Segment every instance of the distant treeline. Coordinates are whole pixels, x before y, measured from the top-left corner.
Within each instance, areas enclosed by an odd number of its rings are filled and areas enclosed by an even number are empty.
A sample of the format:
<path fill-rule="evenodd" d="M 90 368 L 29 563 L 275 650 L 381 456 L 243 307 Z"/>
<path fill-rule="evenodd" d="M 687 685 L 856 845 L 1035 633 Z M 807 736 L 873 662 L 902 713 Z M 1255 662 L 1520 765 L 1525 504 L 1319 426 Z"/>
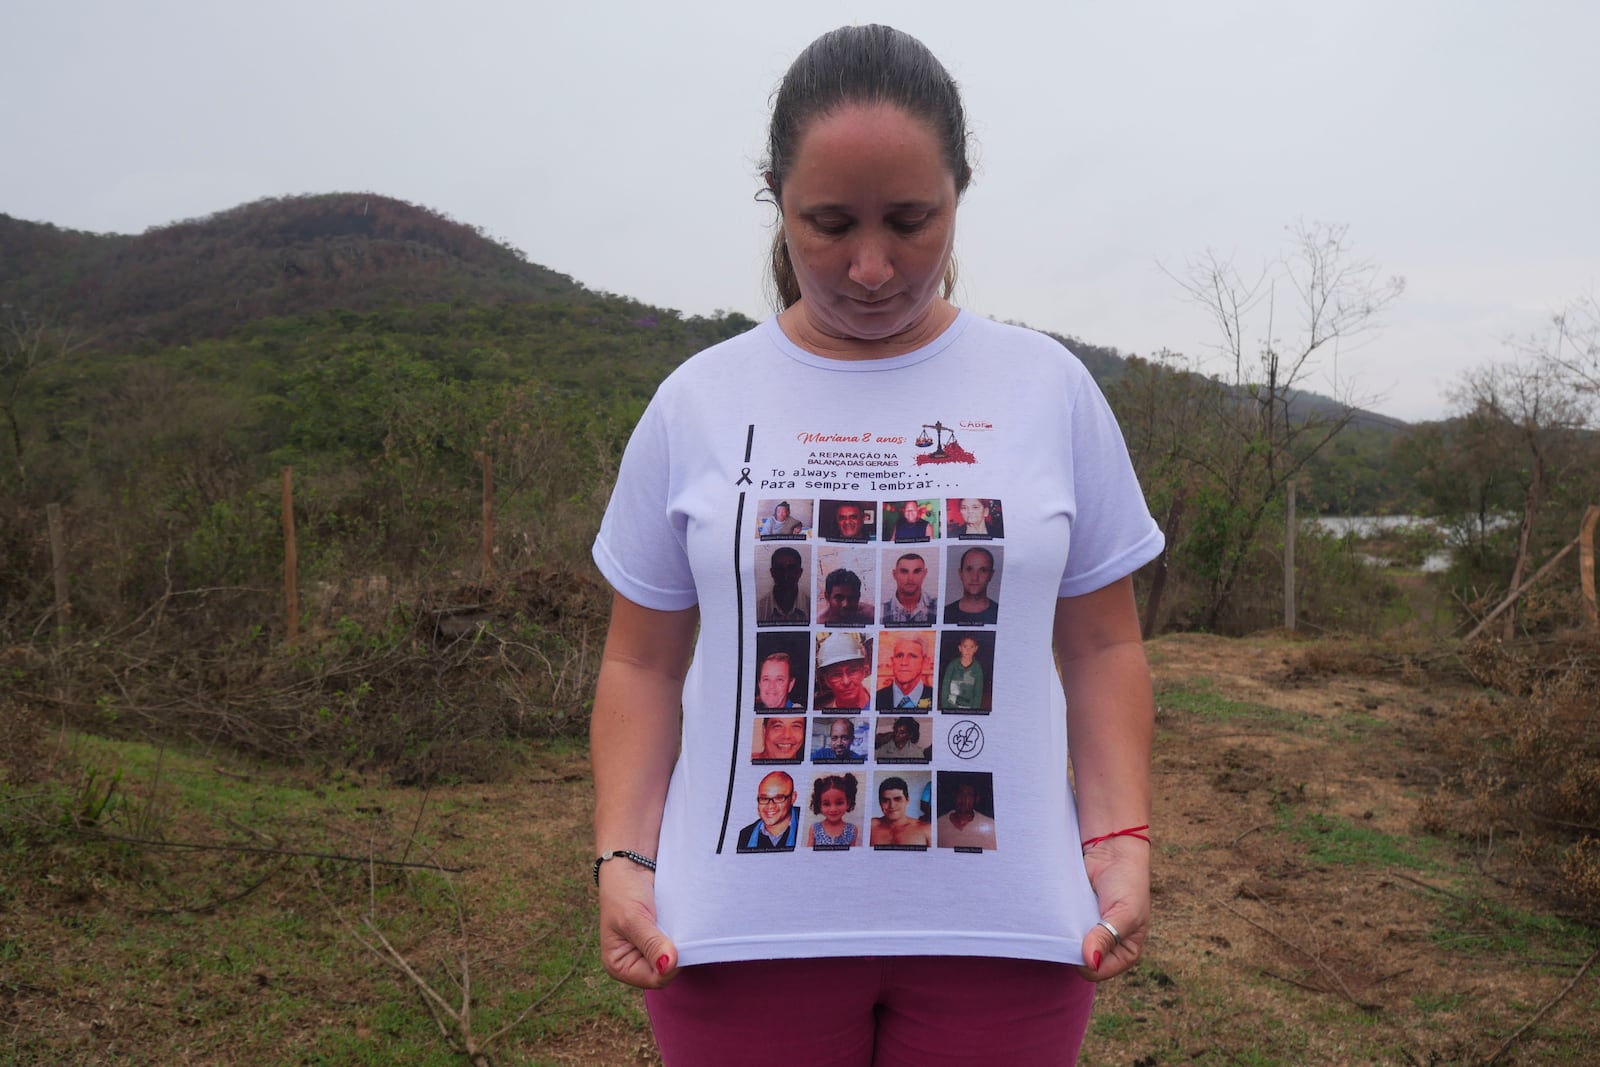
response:
<path fill-rule="evenodd" d="M 402 580 L 466 573 L 474 548 L 476 455 L 494 457 L 506 561 L 589 574 L 583 542 L 597 519 L 621 445 L 656 383 L 691 353 L 754 325 L 738 312 L 696 318 L 585 288 L 470 226 L 389 198 L 363 193 L 267 200 L 130 237 L 86 234 L 0 217 L 0 294 L 5 328 L 0 360 L 0 475 L 6 513 L 0 540 L 0 628 L 8 639 L 28 639 L 52 611 L 43 509 L 54 502 L 69 511 L 77 540 L 75 624 L 117 626 L 172 589 L 229 587 L 271 595 L 281 559 L 271 482 L 283 464 L 299 473 L 307 578 L 330 582 L 376 572 Z M 1240 628 L 1269 622 L 1278 579 L 1272 569 L 1288 477 L 1296 481 L 1301 509 L 1342 514 L 1519 508 L 1527 464 L 1513 455 L 1474 483 L 1448 461 L 1463 431 L 1455 423 L 1406 428 L 1283 385 L 1226 384 L 1171 359 L 1148 360 L 1063 337 L 1103 384 L 1122 422 L 1153 509 L 1170 533 L 1160 625 Z M 1363 579 L 1340 564 L 1325 584 L 1360 592 Z M 561 536 L 550 537 L 552 513 L 561 511 Z"/>

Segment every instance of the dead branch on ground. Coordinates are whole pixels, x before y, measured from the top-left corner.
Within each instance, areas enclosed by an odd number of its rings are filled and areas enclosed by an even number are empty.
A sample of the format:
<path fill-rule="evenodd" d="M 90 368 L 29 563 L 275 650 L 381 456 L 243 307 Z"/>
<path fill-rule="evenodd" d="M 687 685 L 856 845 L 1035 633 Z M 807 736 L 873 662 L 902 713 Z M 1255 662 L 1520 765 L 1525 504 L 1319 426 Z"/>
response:
<path fill-rule="evenodd" d="M 314 870 L 311 874 L 312 883 L 333 914 L 356 942 L 395 969 L 406 979 L 428 1011 L 446 1044 L 454 1051 L 469 1058 L 474 1067 L 494 1067 L 490 1047 L 515 1028 L 560 991 L 574 975 L 588 950 L 588 940 L 579 948 L 566 972 L 511 1020 L 485 1037 L 474 1031 L 471 962 L 466 946 L 469 940 L 465 911 L 453 880 L 446 875 L 444 883 L 455 913 L 457 932 L 461 949 L 455 954 L 459 975 L 447 974 L 459 992 L 459 1006 L 453 1007 L 392 943 L 377 923 L 376 862 L 368 867 L 368 908 L 360 923 L 370 937 L 364 936 L 329 898 Z M 445 872 L 453 870 L 440 864 L 404 864 Z M 537 936 L 531 944 L 537 945 L 554 932 L 553 926 Z M 405 854 L 415 841 L 415 826 Z M 423 814 L 419 808 L 417 827 Z"/>
<path fill-rule="evenodd" d="M 1513 1045 L 1522 1035 L 1536 1024 L 1554 1007 L 1569 994 L 1600 956 L 1600 949 L 1589 956 L 1569 982 L 1531 1018 L 1506 1039 L 1501 1045 L 1485 1062 L 1485 1067 L 1492 1067 Z"/>
<path fill-rule="evenodd" d="M 1249 917 L 1220 899 L 1217 903 L 1224 909 L 1292 950 L 1309 961 L 1332 982 L 1336 988 L 1319 990 L 1323 992 L 1337 992 L 1353 1005 L 1365 1012 L 1374 1013 L 1380 1009 L 1378 1005 L 1363 1002 L 1356 997 L 1340 975 L 1319 954 L 1304 947 L 1275 930 Z"/>
<path fill-rule="evenodd" d="M 184 851 L 214 851 L 307 858 L 401 868 L 432 870 L 444 873 L 463 873 L 468 867 L 449 867 L 433 863 L 366 857 L 306 850 L 146 839 L 118 835 L 76 827 L 63 828 L 82 836 L 128 844 L 145 848 Z"/>

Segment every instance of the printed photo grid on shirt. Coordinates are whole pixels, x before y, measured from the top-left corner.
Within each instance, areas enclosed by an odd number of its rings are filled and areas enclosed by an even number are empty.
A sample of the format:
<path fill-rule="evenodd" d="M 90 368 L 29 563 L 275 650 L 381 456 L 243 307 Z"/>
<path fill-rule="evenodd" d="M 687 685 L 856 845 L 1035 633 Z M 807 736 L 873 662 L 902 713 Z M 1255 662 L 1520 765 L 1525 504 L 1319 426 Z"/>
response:
<path fill-rule="evenodd" d="M 982 733 L 1004 710 L 1004 682 L 994 671 L 996 645 L 1003 637 L 1004 536 L 1001 499 L 858 499 L 802 498 L 759 502 L 752 595 L 756 627 L 753 654 L 744 656 L 753 703 L 748 762 L 763 771 L 754 798 L 733 797 L 734 811 L 754 800 L 755 819 L 737 831 L 734 845 L 740 854 L 868 850 L 988 853 L 997 849 L 995 776 L 967 762 L 982 752 Z"/>

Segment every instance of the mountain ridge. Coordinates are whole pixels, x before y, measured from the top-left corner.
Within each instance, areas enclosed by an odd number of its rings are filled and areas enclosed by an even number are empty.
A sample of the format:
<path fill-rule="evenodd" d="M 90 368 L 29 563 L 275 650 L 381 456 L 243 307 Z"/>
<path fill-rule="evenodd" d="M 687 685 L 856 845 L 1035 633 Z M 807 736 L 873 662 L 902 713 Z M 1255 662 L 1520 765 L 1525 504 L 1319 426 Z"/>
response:
<path fill-rule="evenodd" d="M 625 303 L 643 318 L 677 313 L 591 290 L 564 274 L 529 260 L 519 248 L 436 210 L 373 192 L 339 192 L 262 198 L 208 215 L 151 227 L 137 235 L 91 233 L 0 215 L 0 302 L 45 309 L 93 337 L 93 346 L 109 350 L 178 345 L 225 336 L 267 319 L 316 316 L 333 311 L 374 312 L 397 307 L 470 304 L 489 307 L 589 300 Z M 1102 386 L 1122 377 L 1132 356 L 1072 336 L 1045 331 L 1079 356 Z M 1392 433 L 1407 429 L 1406 421 L 1359 409 L 1351 421 L 1358 427 Z M 1343 412 L 1339 402 L 1311 393 L 1296 393 L 1291 403 L 1304 415 Z"/>
<path fill-rule="evenodd" d="M 172 345 L 226 334 L 251 320 L 340 309 L 363 311 L 396 304 L 472 302 L 490 305 L 565 299 L 593 294 L 568 276 L 527 260 L 520 251 L 440 212 L 374 193 L 332 193 L 257 200 L 210 215 L 150 228 L 140 235 L 92 234 L 0 215 L 0 291 L 83 324 L 113 347 L 142 339 Z"/>

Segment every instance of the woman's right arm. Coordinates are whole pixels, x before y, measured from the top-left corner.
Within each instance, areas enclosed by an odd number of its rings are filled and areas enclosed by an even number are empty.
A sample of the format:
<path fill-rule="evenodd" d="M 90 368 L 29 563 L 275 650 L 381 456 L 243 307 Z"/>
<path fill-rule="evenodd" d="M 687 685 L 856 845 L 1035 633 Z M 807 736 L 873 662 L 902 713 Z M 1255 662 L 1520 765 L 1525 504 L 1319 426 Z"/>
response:
<path fill-rule="evenodd" d="M 699 610 L 656 611 L 614 594 L 611 617 L 591 718 L 591 755 L 596 796 L 595 823 L 597 854 L 625 848 L 655 858 L 667 789 L 679 747 L 682 688 L 691 655 Z M 677 950 L 656 924 L 653 873 L 623 857 L 601 864 L 599 878 L 601 955 L 606 971 L 616 979 L 645 989 L 666 985 L 677 966 Z"/>

